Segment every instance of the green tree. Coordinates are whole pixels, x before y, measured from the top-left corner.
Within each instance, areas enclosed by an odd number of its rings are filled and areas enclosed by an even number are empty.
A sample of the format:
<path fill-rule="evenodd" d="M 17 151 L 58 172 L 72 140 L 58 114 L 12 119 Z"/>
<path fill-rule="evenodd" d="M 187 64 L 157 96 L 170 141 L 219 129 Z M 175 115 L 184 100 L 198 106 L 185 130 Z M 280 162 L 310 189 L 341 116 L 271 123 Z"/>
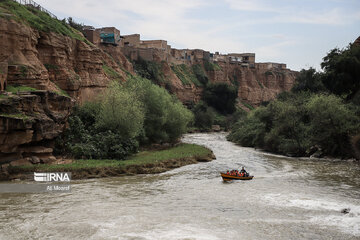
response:
<path fill-rule="evenodd" d="M 269 114 L 268 110 L 264 107 L 260 107 L 248 113 L 247 117 L 242 117 L 233 127 L 231 132 L 228 137 L 228 140 L 232 141 L 247 147 L 264 147 L 264 139 L 266 132 L 266 122 L 263 122 L 264 119 L 268 118 Z"/>
<path fill-rule="evenodd" d="M 271 127 L 267 127 L 267 132 L 264 141 L 264 147 L 271 151 L 289 155 L 303 155 L 309 146 L 309 143 L 307 135 L 307 124 L 306 111 L 303 105 L 307 98 L 301 98 L 297 97 L 291 101 L 279 101 L 277 100 L 269 104 L 268 110 L 271 114 Z M 265 118 L 261 121 L 265 122 Z"/>
<path fill-rule="evenodd" d="M 196 104 L 192 110 L 194 114 L 194 126 L 200 129 L 201 130 L 210 130 L 214 122 L 216 115 L 215 110 L 214 110 L 205 103 L 201 101 L 197 104 Z"/>
<path fill-rule="evenodd" d="M 349 152 L 350 146 L 349 137 L 360 132 L 360 121 L 359 117 L 355 115 L 354 111 L 351 110 L 348 105 L 344 104 L 340 98 L 333 95 L 316 95 L 309 100 L 309 101 L 306 105 L 307 110 L 309 113 L 311 121 L 310 130 L 309 128 L 312 143 L 320 145 L 323 149 L 325 153 L 335 156 L 349 156 L 352 154 Z"/>
<path fill-rule="evenodd" d="M 141 78 L 131 78 L 125 83 L 124 87 L 132 92 L 136 92 L 138 98 L 143 104 L 145 112 L 144 131 L 144 141 L 148 143 L 173 141 L 178 138 L 184 133 L 186 132 L 186 127 L 193 117 L 192 113 L 183 106 L 179 100 L 172 96 L 164 89 L 154 84 L 149 80 Z"/>
<path fill-rule="evenodd" d="M 360 47 L 355 45 L 349 45 L 348 47 L 342 50 L 336 48 L 330 51 L 323 59 L 321 66 L 324 71 L 323 82 L 326 87 L 333 93 L 345 97 L 349 100 L 353 98 L 360 90 Z"/>
<path fill-rule="evenodd" d="M 124 139 L 137 137 L 141 131 L 144 121 L 145 116 L 143 104 L 138 99 L 138 95 L 134 92 L 128 91 L 122 87 L 119 83 L 113 81 L 105 91 L 103 95 L 101 105 L 101 109 L 97 117 L 96 122 L 97 127 L 101 129 L 111 130 L 111 131 L 120 133 Z"/>
<path fill-rule="evenodd" d="M 234 112 L 236 110 L 235 105 L 237 97 L 237 91 L 234 87 L 229 85 L 225 83 L 214 83 L 212 84 L 208 84 L 204 90 L 203 94 L 203 98 L 206 103 L 210 106 L 214 108 L 219 112 L 223 114 L 230 114 Z"/>
<path fill-rule="evenodd" d="M 318 92 L 325 91 L 326 89 L 323 83 L 322 82 L 322 74 L 317 72 L 314 68 L 307 69 L 309 70 L 302 69 L 297 77 L 294 85 L 291 91 L 297 93 L 295 92 L 307 91 L 315 93 Z"/>

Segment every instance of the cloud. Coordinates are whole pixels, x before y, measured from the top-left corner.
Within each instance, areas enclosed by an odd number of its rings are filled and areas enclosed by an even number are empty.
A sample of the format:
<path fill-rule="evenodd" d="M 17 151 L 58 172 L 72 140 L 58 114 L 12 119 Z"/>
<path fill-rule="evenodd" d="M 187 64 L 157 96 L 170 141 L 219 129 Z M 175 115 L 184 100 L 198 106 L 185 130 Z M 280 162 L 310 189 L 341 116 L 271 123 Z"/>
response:
<path fill-rule="evenodd" d="M 246 11 L 265 12 L 277 12 L 278 10 L 270 5 L 269 4 L 270 1 L 264 2 L 265 1 L 253 0 L 250 1 L 246 0 L 224 0 L 230 7 L 231 9 L 236 10 Z"/>
<path fill-rule="evenodd" d="M 277 43 L 263 46 L 261 46 L 255 49 L 255 51 L 258 57 L 259 57 L 262 59 L 271 59 L 275 60 L 277 58 L 284 56 L 284 47 L 292 46 L 297 44 L 298 43 L 294 40 L 292 40 L 288 39 Z"/>
<path fill-rule="evenodd" d="M 72 16 L 75 20 L 98 27 L 107 26 L 117 27 L 124 34 L 140 33 L 142 39 L 163 39 L 176 48 L 201 48 L 212 52 L 219 51 L 223 53 L 232 52 L 255 52 L 258 59 L 269 61 L 279 61 L 276 59 L 284 59 L 291 66 L 297 61 L 297 66 L 303 65 L 304 60 L 299 58 L 306 52 L 309 59 L 313 56 L 317 59 L 317 55 L 309 51 L 309 47 L 316 45 L 324 48 L 329 46 L 341 44 L 344 36 L 334 36 L 334 31 L 340 30 L 352 37 L 359 33 L 355 27 L 360 20 L 360 5 L 358 0 L 305 0 L 301 1 L 293 0 L 245 0 L 183 0 L 179 1 L 169 0 L 106 0 L 102 1 L 94 0 L 35 0 L 41 5 L 60 17 Z M 317 25 L 332 26 L 318 34 L 313 27 Z M 328 45 L 322 44 L 325 38 Z M 304 40 L 298 40 L 304 36 Z M 298 43 L 291 40 L 296 39 Z M 307 33 L 306 38 L 303 34 Z M 329 49 L 320 49 L 324 51 Z"/>
<path fill-rule="evenodd" d="M 360 20 L 360 11 L 356 11 L 347 5 L 343 4 L 339 5 L 340 1 L 331 1 L 337 3 L 338 7 L 334 7 L 330 4 L 326 5 L 324 1 L 320 0 L 310 5 L 306 0 L 303 2 L 303 6 L 300 7 L 292 1 L 271 1 L 257 0 L 248 1 L 242 0 L 223 0 L 229 5 L 229 9 L 255 13 L 260 15 L 251 18 L 255 20 L 255 24 L 266 23 L 294 23 L 309 24 L 332 25 L 343 25 L 352 23 Z M 255 12 L 262 12 L 267 14 L 266 19 L 262 18 L 260 13 Z M 248 24 L 251 24 L 251 21 L 247 21 Z M 355 7 L 356 10 L 359 9 Z"/>
<path fill-rule="evenodd" d="M 343 25 L 350 24 L 360 19 L 360 12 L 356 13 L 352 13 L 348 14 L 340 9 L 336 8 L 328 11 L 318 12 L 299 12 L 296 14 L 290 14 L 284 15 L 274 19 L 274 21 L 283 22 L 301 23 L 306 24 L 332 25 Z"/>

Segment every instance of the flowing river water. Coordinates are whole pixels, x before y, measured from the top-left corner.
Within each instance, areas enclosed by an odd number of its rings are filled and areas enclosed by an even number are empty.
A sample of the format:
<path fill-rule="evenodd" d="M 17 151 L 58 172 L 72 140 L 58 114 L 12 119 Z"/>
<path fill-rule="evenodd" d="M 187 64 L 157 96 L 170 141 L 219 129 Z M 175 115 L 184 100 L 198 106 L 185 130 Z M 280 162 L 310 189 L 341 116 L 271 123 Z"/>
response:
<path fill-rule="evenodd" d="M 115 177 L 109 178 L 72 181 L 72 193 L 14 194 L 0 194 L 0 239 L 152 239 L 181 239 L 185 240 L 196 239 L 210 240 L 217 239 L 360 239 L 360 167 L 359 163 L 336 160 L 318 160 L 289 158 L 263 153 L 250 148 L 239 147 L 227 141 L 223 132 L 210 134 L 190 134 L 183 137 L 184 142 L 201 144 L 213 150 L 217 159 L 211 162 L 190 165 L 160 174 Z M 256 177 L 252 180 L 224 183 L 218 172 L 238 168 L 245 166 L 248 171 Z M 350 212 L 346 214 L 340 213 L 343 208 L 350 208 Z"/>

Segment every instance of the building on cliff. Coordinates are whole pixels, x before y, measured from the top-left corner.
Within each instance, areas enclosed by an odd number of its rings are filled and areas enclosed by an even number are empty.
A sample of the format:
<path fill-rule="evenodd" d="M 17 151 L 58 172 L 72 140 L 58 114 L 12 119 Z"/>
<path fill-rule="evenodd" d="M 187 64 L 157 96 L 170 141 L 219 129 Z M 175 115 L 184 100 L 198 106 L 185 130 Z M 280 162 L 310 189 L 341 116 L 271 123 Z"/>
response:
<path fill-rule="evenodd" d="M 121 36 L 123 37 L 123 46 L 126 47 L 133 47 L 138 48 L 140 45 L 140 34 L 133 34 L 129 35 L 125 35 Z"/>
<path fill-rule="evenodd" d="M 169 61 L 170 56 L 171 46 L 167 44 L 167 40 L 140 40 L 140 34 L 132 34 L 130 35 L 125 35 L 121 36 L 122 40 L 121 48 L 124 55 L 135 61 L 141 58 L 148 61 Z"/>
<path fill-rule="evenodd" d="M 255 68 L 258 69 L 262 69 L 269 70 L 274 69 L 285 70 L 287 66 L 285 65 L 287 64 L 281 63 L 266 62 L 264 63 L 255 63 Z"/>
<path fill-rule="evenodd" d="M 104 27 L 102 28 L 96 29 L 96 32 L 98 32 L 100 36 L 101 42 L 102 43 L 104 44 L 108 44 L 119 45 L 121 41 L 120 32 L 120 30 L 119 30 L 114 27 Z"/>
<path fill-rule="evenodd" d="M 84 26 L 83 33 L 84 31 L 84 36 L 92 43 L 96 45 L 100 44 L 101 40 L 100 35 L 98 31 L 95 31 L 95 28 L 92 26 Z"/>

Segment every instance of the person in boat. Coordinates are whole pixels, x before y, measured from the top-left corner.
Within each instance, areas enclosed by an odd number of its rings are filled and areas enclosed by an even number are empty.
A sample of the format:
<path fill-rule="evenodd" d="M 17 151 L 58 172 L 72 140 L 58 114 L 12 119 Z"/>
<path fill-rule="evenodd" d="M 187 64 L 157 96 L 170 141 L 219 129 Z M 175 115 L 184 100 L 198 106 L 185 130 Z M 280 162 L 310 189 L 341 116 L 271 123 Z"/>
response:
<path fill-rule="evenodd" d="M 244 177 L 248 176 L 248 174 L 244 167 L 243 166 L 240 172 L 241 176 L 245 176 Z"/>

